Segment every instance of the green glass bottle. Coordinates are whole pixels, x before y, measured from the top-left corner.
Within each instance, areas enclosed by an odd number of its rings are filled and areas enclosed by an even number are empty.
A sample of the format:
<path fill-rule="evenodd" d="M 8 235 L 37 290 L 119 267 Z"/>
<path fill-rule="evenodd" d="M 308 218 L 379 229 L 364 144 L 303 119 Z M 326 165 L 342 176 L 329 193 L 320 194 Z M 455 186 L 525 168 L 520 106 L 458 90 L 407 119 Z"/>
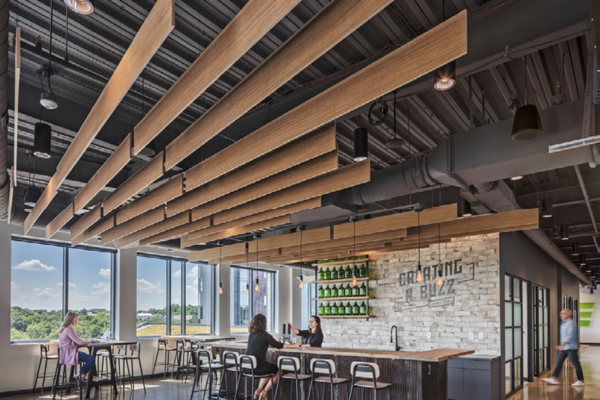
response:
<path fill-rule="evenodd" d="M 338 271 L 335 266 L 333 267 L 332 268 L 331 275 L 331 279 L 333 280 L 338 279 Z"/>
<path fill-rule="evenodd" d="M 325 280 L 331 280 L 331 272 L 328 267 L 327 269 L 326 267 L 324 274 Z"/>
<path fill-rule="evenodd" d="M 352 307 L 352 315 L 360 315 L 360 309 L 356 301 Z"/>
<path fill-rule="evenodd" d="M 340 303 L 340 304 L 338 308 L 338 315 L 343 316 L 345 315 L 345 305 L 344 307 L 343 303 Z"/>
<path fill-rule="evenodd" d="M 331 296 L 332 298 L 336 298 L 339 297 L 338 294 L 338 289 L 334 284 L 331 289 Z"/>
<path fill-rule="evenodd" d="M 365 263 L 361 264 L 359 272 L 360 272 L 360 277 L 362 278 L 366 278 L 367 276 L 367 269 Z"/>
<path fill-rule="evenodd" d="M 351 279 L 352 277 L 352 269 L 351 265 L 347 265 L 346 269 L 345 270 L 345 278 L 347 279 Z"/>
<path fill-rule="evenodd" d="M 368 296 L 368 292 L 367 288 L 365 284 L 365 282 L 364 281 L 360 287 L 359 292 L 361 297 L 364 297 Z"/>
<path fill-rule="evenodd" d="M 360 276 L 360 271 L 358 263 L 353 266 L 353 276 L 351 277 L 355 277 L 359 278 Z"/>
<path fill-rule="evenodd" d="M 325 308 L 325 315 L 331 315 L 332 309 L 330 305 L 331 304 L 327 304 L 327 306 Z"/>
<path fill-rule="evenodd" d="M 345 291 L 344 286 L 343 284 L 339 286 L 338 291 L 338 297 L 343 297 L 341 298 L 345 297 Z"/>
<path fill-rule="evenodd" d="M 324 289 L 322 285 L 319 285 L 318 296 L 318 298 L 324 298 Z"/>
<path fill-rule="evenodd" d="M 330 315 L 333 315 L 337 316 L 338 314 L 338 307 L 336 303 L 334 301 L 332 308 L 332 314 Z"/>
<path fill-rule="evenodd" d="M 348 302 L 345 307 L 345 314 L 348 315 L 353 315 L 352 307 L 350 303 L 351 302 Z"/>
<path fill-rule="evenodd" d="M 320 303 L 318 310 L 319 315 L 325 315 L 325 308 L 323 304 L 324 303 Z"/>
<path fill-rule="evenodd" d="M 330 285 L 327 285 L 324 292 L 324 298 L 330 298 L 331 296 L 331 290 L 329 286 Z"/>
<path fill-rule="evenodd" d="M 364 301 L 363 301 L 360 306 L 360 315 L 365 315 L 367 314 L 366 310 L 366 306 Z"/>
<path fill-rule="evenodd" d="M 351 285 L 349 284 L 347 284 L 344 290 L 345 292 L 345 297 L 352 297 L 352 292 Z"/>
<path fill-rule="evenodd" d="M 318 280 L 320 281 L 324 280 L 324 272 L 322 268 L 320 270 L 319 268 L 318 276 Z"/>
<path fill-rule="evenodd" d="M 359 297 L 360 293 L 359 287 L 357 286 L 353 286 L 352 289 L 352 297 Z"/>

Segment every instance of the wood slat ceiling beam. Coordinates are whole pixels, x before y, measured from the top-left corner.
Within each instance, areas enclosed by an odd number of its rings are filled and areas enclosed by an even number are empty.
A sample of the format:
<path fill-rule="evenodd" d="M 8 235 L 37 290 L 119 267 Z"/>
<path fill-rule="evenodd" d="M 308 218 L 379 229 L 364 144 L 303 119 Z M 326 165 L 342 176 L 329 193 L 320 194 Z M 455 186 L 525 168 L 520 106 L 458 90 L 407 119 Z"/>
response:
<path fill-rule="evenodd" d="M 115 214 L 113 213 L 101 220 L 96 223 L 75 238 L 71 240 L 71 245 L 75 246 L 88 240 L 102 233 L 115 226 Z"/>
<path fill-rule="evenodd" d="M 101 244 L 106 244 L 110 242 L 133 233 L 164 220 L 165 219 L 164 206 L 160 206 L 141 216 L 135 217 L 124 223 L 113 227 L 101 234 Z"/>
<path fill-rule="evenodd" d="M 26 235 L 56 195 L 59 188 L 104 125 L 163 42 L 175 26 L 175 9 L 173 0 L 157 0 L 132 42 L 92 109 L 83 123 L 78 133 L 59 162 L 56 172 L 45 189 L 37 203 L 26 219 L 24 226 L 24 231 Z"/>
<path fill-rule="evenodd" d="M 210 216 L 206 218 L 202 219 L 164 231 L 164 232 L 149 237 L 145 239 L 140 240 L 140 245 L 142 246 L 175 238 L 177 238 L 185 234 L 191 229 L 197 230 L 205 228 L 211 226 L 211 221 Z M 168 220 L 176 217 L 166 218 Z M 183 214 L 189 214 L 188 212 Z"/>
<path fill-rule="evenodd" d="M 262 127 L 190 169 L 204 177 L 200 184 L 208 182 L 255 159 L 284 145 L 289 142 L 354 110 L 400 87 L 465 54 L 467 50 L 466 12 L 463 11 L 347 78 L 341 82 L 305 102 L 268 124 Z"/>
<path fill-rule="evenodd" d="M 180 114 L 238 60 L 246 53 L 298 4 L 301 0 L 249 0 L 237 14 L 150 111 L 137 125 L 134 129 L 134 154 L 138 154 Z M 272 92 L 272 90 L 261 97 L 259 101 Z"/>
<path fill-rule="evenodd" d="M 335 0 L 330 2 L 243 80 L 198 120 L 167 147 L 166 169 L 170 169 L 182 161 L 205 143 L 247 112 L 253 107 L 303 70 L 391 3 L 391 0 Z"/>
<path fill-rule="evenodd" d="M 91 210 L 80 218 L 71 228 L 70 232 L 72 241 L 81 234 L 89 227 L 96 223 L 102 216 L 102 208 L 100 203 Z"/>
<path fill-rule="evenodd" d="M 131 244 L 136 243 L 143 239 L 168 231 L 172 229 L 190 222 L 191 214 L 189 213 L 182 213 L 174 217 L 166 219 L 134 233 L 123 237 L 116 240 L 116 248 L 122 248 Z"/>

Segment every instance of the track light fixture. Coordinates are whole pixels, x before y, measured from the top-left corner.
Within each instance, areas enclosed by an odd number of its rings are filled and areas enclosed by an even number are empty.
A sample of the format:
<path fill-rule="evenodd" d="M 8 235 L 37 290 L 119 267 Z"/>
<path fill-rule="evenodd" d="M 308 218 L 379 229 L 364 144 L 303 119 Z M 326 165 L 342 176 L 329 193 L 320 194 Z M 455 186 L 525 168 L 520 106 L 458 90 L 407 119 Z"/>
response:
<path fill-rule="evenodd" d="M 543 218 L 551 218 L 553 215 L 553 207 L 552 198 L 550 197 L 544 197 L 542 200 L 541 209 L 541 213 Z"/>
<path fill-rule="evenodd" d="M 33 152 L 36 157 L 47 159 L 51 157 L 51 129 L 50 125 L 42 122 L 35 123 L 34 134 L 34 147 Z"/>
<path fill-rule="evenodd" d="M 569 238 L 569 227 L 567 224 L 563 224 L 560 228 L 560 239 L 563 240 L 568 240 Z"/>
<path fill-rule="evenodd" d="M 360 127 L 354 130 L 354 161 L 357 162 L 365 160 L 368 158 L 368 132 L 366 128 Z"/>
<path fill-rule="evenodd" d="M 79 14 L 85 15 L 89 15 L 93 13 L 95 8 L 94 6 L 95 0 L 64 0 L 64 2 L 69 9 Z"/>
<path fill-rule="evenodd" d="M 456 82 L 456 61 L 451 61 L 451 62 L 434 70 L 434 89 L 438 91 L 446 91 L 454 87 Z"/>

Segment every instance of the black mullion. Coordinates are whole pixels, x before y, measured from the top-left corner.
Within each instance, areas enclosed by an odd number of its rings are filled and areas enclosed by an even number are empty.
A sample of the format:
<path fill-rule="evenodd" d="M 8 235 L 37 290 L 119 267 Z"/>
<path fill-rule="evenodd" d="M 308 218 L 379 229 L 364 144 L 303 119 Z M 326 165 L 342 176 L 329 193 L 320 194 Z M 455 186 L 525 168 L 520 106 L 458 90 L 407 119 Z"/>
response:
<path fill-rule="evenodd" d="M 68 268 L 69 261 L 68 254 L 68 248 L 63 246 L 63 321 L 68 311 L 68 277 L 69 279 Z"/>
<path fill-rule="evenodd" d="M 166 260 L 166 274 L 167 288 L 166 292 L 167 294 L 166 317 L 166 329 L 167 335 L 171 335 L 171 260 Z"/>
<path fill-rule="evenodd" d="M 111 309 L 110 317 L 111 321 L 110 320 L 111 337 L 113 338 L 115 337 L 114 332 L 115 321 L 116 293 L 116 273 L 115 269 L 116 265 L 116 253 L 114 253 L 111 258 L 111 301 L 110 305 Z"/>
<path fill-rule="evenodd" d="M 182 262 L 181 271 L 181 277 L 182 275 L 181 284 L 181 315 L 182 313 L 181 324 L 182 322 L 181 331 L 182 335 L 186 335 L 186 305 L 185 307 L 186 301 L 186 284 L 187 266 L 187 262 Z"/>

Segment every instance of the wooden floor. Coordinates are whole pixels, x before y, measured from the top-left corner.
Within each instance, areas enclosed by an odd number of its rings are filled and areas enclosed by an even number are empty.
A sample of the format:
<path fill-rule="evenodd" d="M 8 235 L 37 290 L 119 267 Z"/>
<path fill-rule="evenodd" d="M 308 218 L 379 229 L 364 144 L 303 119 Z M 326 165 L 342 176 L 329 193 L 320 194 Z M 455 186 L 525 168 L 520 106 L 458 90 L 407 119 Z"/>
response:
<path fill-rule="evenodd" d="M 561 385 L 551 385 L 541 380 L 541 378 L 535 378 L 534 382 L 526 382 L 524 388 L 509 398 L 509 400 L 593 400 L 600 400 L 600 346 L 591 346 L 581 350 L 580 359 L 582 367 L 586 386 L 574 388 L 570 385 L 577 380 L 574 368 L 566 362 L 560 377 Z M 543 377 L 549 377 L 552 372 L 546 372 Z"/>

